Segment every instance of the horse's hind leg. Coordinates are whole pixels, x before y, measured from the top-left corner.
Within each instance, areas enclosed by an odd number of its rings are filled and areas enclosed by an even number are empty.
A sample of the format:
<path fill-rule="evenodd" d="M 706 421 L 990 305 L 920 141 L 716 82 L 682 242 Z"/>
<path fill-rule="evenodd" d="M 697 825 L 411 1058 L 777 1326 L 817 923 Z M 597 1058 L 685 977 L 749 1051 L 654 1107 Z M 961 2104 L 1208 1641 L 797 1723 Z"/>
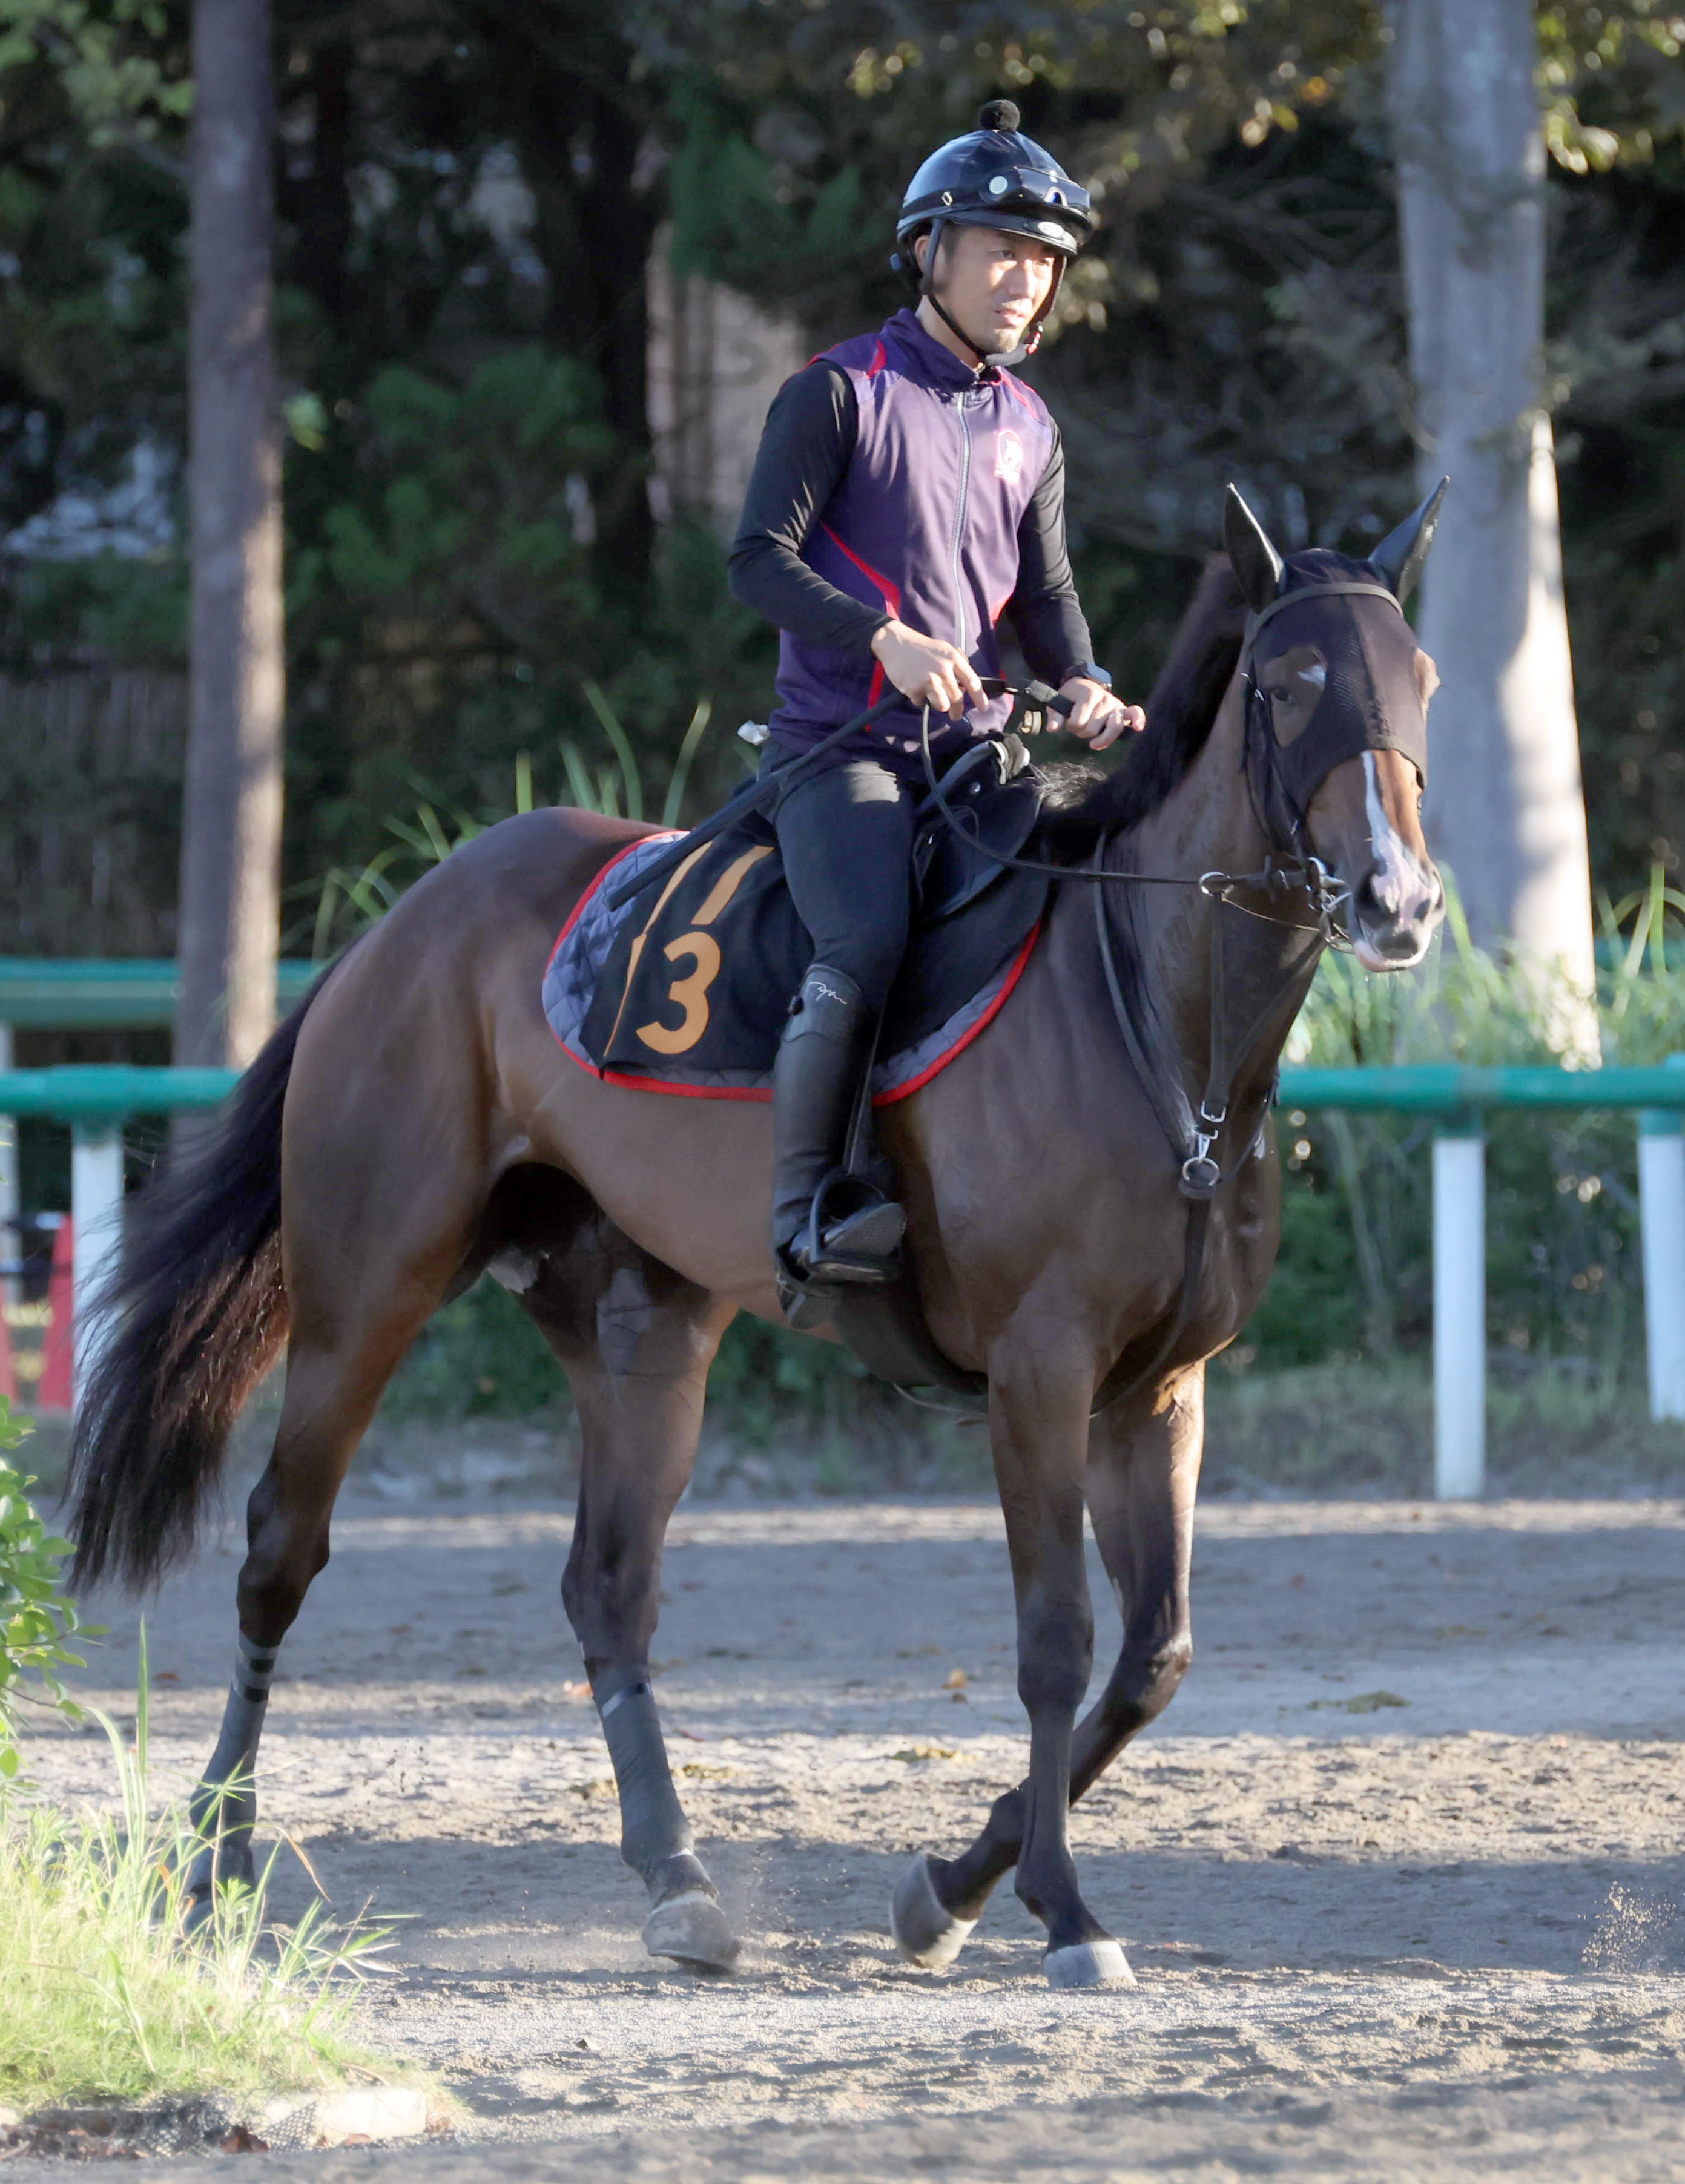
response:
<path fill-rule="evenodd" d="M 567 1370 L 582 1427 L 582 1478 L 575 1535 L 562 1585 L 565 1609 L 578 1639 L 619 1787 L 622 1858 L 645 1884 L 650 1908 L 642 1935 L 649 1952 L 715 1970 L 728 1968 L 739 1953 L 674 1788 L 651 1685 L 648 1653 L 658 1617 L 662 1545 L 668 1519 L 692 1473 L 710 1365 L 734 1308 L 640 1252 L 605 1220 L 582 1228 L 566 1252 L 541 1256 L 522 1299 Z"/>
<path fill-rule="evenodd" d="M 1203 1370 L 1195 1369 L 1176 1383 L 1173 1398 L 1155 1409 L 1151 1397 L 1136 1397 L 1102 1415 L 1091 1429 L 1087 1498 L 1097 1545 L 1121 1604 L 1124 1629 L 1119 1654 L 1100 1699 L 1076 1726 L 1070 1772 L 1070 1801 L 1082 1797 L 1123 1747 L 1169 1705 L 1191 1659 L 1189 1592 L 1193 1511 L 1203 1434 Z M 907 1871 L 896 1893 L 892 1923 L 903 1955 L 929 1967 L 951 1962 L 976 1923 L 996 1884 L 1018 1863 L 1028 1822 L 1028 1784 L 1022 1784 L 997 1800 L 981 1833 L 960 1857 L 951 1861 L 922 1857 Z"/>
<path fill-rule="evenodd" d="M 190 1866 L 186 1884 L 188 1925 L 195 1926 L 209 1916 L 219 1882 L 254 1880 L 250 1839 L 256 1815 L 255 1763 L 277 1652 L 311 1582 L 328 1562 L 330 1514 L 344 1476 L 391 1375 L 443 1298 L 471 1245 L 481 1210 L 478 1172 L 466 1158 L 452 1164 L 438 1146 L 427 1190 L 417 1191 L 408 1173 L 380 1173 L 405 1140 L 400 1118 L 388 1112 L 384 1162 L 369 1150 L 321 1138 L 298 1162 L 284 1211 L 287 1282 L 291 1323 L 285 1391 L 272 1455 L 247 1505 L 248 1553 L 237 1581 L 239 1635 L 234 1675 L 217 1744 L 189 1807 L 193 1825 L 208 1840 Z"/>

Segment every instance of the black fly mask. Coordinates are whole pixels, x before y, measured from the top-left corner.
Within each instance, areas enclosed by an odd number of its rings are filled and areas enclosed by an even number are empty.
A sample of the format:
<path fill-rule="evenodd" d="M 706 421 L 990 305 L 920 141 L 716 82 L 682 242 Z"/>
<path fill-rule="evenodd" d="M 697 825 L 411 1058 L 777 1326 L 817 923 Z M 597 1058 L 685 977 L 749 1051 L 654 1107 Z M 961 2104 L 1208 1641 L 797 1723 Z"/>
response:
<path fill-rule="evenodd" d="M 1250 609 L 1241 657 L 1247 704 L 1247 765 L 1255 800 L 1270 834 L 1303 849 L 1306 815 L 1315 791 L 1336 765 L 1367 752 L 1394 749 L 1408 758 L 1426 786 L 1427 717 L 1416 668 L 1419 646 L 1402 610 L 1430 546 L 1446 483 L 1443 480 L 1431 496 L 1362 563 L 1321 549 L 1303 552 L 1285 563 L 1237 492 L 1230 487 L 1225 515 L 1225 542 Z"/>

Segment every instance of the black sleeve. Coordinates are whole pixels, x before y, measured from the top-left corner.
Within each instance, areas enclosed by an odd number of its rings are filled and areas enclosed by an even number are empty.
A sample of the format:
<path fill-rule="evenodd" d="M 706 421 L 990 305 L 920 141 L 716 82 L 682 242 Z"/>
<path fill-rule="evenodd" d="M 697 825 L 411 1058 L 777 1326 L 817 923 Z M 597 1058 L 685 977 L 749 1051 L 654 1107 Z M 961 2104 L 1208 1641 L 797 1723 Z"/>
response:
<path fill-rule="evenodd" d="M 1092 640 L 1077 596 L 1067 549 L 1064 517 L 1064 457 L 1056 427 L 1052 455 L 1018 527 L 1019 579 L 1008 608 L 1026 660 L 1035 675 L 1057 688 L 1074 668 L 1093 660 Z"/>
<path fill-rule="evenodd" d="M 769 410 L 728 564 L 728 586 L 733 597 L 807 644 L 842 650 L 866 653 L 877 630 L 891 618 L 881 607 L 866 605 L 831 584 L 800 559 L 800 553 L 852 460 L 857 432 L 856 397 L 845 373 L 819 361 L 793 376 L 780 389 Z"/>

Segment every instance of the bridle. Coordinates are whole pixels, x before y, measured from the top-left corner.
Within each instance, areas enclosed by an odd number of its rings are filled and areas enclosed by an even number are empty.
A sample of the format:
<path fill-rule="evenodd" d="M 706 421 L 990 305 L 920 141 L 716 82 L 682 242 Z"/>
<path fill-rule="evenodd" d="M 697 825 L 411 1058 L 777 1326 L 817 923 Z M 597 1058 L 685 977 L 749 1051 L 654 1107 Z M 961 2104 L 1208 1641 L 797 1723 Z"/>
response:
<path fill-rule="evenodd" d="M 1285 778 L 1269 699 L 1255 671 L 1258 633 L 1281 610 L 1325 596 L 1375 596 L 1403 613 L 1398 598 L 1383 584 L 1342 578 L 1283 593 L 1247 617 L 1239 660 L 1244 703 L 1242 763 L 1257 818 L 1270 847 L 1263 869 L 1251 873 L 1157 874 L 1116 869 L 1103 862 L 1113 835 L 1100 835 L 1097 864 L 1074 866 L 1008 855 L 983 844 L 970 815 L 955 811 L 938 780 L 930 749 L 929 704 L 922 710 L 920 744 L 929 794 L 945 823 L 974 851 L 1005 868 L 1074 881 L 1196 889 L 1213 905 L 1208 979 L 1209 1056 L 1205 1084 L 1197 1108 L 1188 1097 L 1180 1067 L 1152 1028 L 1138 955 L 1119 950 L 1103 885 L 1094 891 L 1096 939 L 1113 1017 L 1134 1070 L 1179 1162 L 1178 1190 L 1191 1202 L 1181 1291 L 1169 1329 L 1145 1364 L 1122 1373 L 1129 1354 L 1118 1361 L 1096 1395 L 1095 1417 L 1153 1376 L 1169 1358 L 1197 1308 L 1211 1207 L 1218 1189 L 1264 1149 L 1264 1121 L 1275 1097 L 1275 1084 L 1241 1151 L 1225 1164 L 1220 1152 L 1236 1089 L 1255 1042 L 1297 986 L 1308 980 L 1325 948 L 1352 946 L 1336 916 L 1350 894 L 1310 848 L 1305 813 Z M 1223 911 L 1225 908 L 1314 938 L 1284 967 L 1238 1039 L 1230 1038 Z M 1240 890 L 1260 892 L 1279 901 L 1297 892 L 1307 897 L 1313 922 L 1280 917 L 1236 899 Z M 1020 719 L 1029 707 L 1051 708 L 1055 694 L 1036 682 L 1025 691 L 985 681 L 985 690 L 1018 699 Z M 1340 758 L 1314 775 L 1317 786 Z"/>

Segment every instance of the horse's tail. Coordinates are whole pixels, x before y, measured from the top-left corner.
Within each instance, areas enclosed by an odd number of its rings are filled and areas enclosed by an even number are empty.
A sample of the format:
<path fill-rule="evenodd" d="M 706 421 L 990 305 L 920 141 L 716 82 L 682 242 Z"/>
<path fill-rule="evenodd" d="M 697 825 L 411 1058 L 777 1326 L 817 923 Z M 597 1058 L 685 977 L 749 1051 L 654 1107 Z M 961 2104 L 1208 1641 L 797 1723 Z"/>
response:
<path fill-rule="evenodd" d="M 205 1495 L 220 1477 L 232 1425 L 287 1334 L 288 1306 L 281 1273 L 281 1139 L 283 1103 L 303 1020 L 321 988 L 319 980 L 268 1041 L 237 1084 L 220 1128 L 188 1157 L 174 1160 L 130 1209 L 118 1264 L 90 1302 L 103 1330 L 77 1404 L 66 1494 L 74 1499 L 72 1582 L 86 1585 L 110 1572 L 137 1585 L 153 1578 L 190 1552 Z"/>

